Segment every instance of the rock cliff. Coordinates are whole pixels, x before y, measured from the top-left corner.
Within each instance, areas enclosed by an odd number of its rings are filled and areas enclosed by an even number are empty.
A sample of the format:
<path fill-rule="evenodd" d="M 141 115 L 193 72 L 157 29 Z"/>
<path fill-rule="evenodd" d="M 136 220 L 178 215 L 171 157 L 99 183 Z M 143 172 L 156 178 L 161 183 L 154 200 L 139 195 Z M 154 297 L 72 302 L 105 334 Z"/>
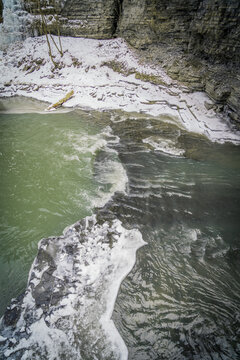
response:
<path fill-rule="evenodd" d="M 221 111 L 227 109 L 223 106 L 228 105 L 227 111 L 232 119 L 239 121 L 240 117 L 240 73 L 239 69 L 240 49 L 240 2 L 236 0 L 149 0 L 124 0 L 122 4 L 122 10 L 117 29 L 117 34 L 123 37 L 132 45 L 144 51 L 144 56 L 150 60 L 162 63 L 171 77 L 185 83 L 195 90 L 205 90 L 217 103 L 217 109 Z"/>
<path fill-rule="evenodd" d="M 200 55 L 204 59 L 212 61 L 238 63 L 240 54 L 240 2 L 236 0 L 163 0 L 159 1 L 155 0 L 124 0 L 122 4 L 122 12 L 119 24 L 119 33 L 134 45 L 141 46 L 148 44 L 159 44 L 167 46 L 174 45 L 185 51 L 196 55 Z"/>
<path fill-rule="evenodd" d="M 48 19 L 49 27 L 53 33 L 57 33 L 57 26 L 60 25 L 60 30 L 63 35 L 99 38 L 108 38 L 119 36 L 127 40 L 131 45 L 139 50 L 143 57 L 149 61 L 160 63 L 171 77 L 184 83 L 194 90 L 205 90 L 216 103 L 216 110 L 221 111 L 226 111 L 234 121 L 240 122 L 240 67 L 239 63 L 240 53 L 240 0 L 100 0 L 96 1 L 92 0 L 41 0 L 41 9 Z M 24 0 L 25 9 L 34 15 L 32 34 L 41 34 L 41 18 L 39 14 L 39 0 Z M 58 20 L 53 16 L 58 13 Z"/>

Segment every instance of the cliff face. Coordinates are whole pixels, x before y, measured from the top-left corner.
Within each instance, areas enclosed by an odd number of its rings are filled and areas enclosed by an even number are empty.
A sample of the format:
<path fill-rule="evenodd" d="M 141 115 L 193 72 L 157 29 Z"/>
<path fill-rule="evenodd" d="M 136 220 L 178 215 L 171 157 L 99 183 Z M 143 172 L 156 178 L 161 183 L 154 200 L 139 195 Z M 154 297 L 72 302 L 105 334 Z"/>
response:
<path fill-rule="evenodd" d="M 188 47 L 188 51 L 192 51 L 197 54 L 205 56 L 207 59 L 233 63 L 239 65 L 240 47 L 240 2 L 237 0 L 222 0 L 214 1 L 209 0 L 200 2 L 199 7 L 190 25 L 190 39 Z"/>
<path fill-rule="evenodd" d="M 127 40 L 133 46 L 144 50 L 144 56 L 150 60 L 161 63 L 171 77 L 185 83 L 195 90 L 204 90 L 217 102 L 219 111 L 227 110 L 231 118 L 236 121 L 240 121 L 240 4 L 239 0 L 123 0 L 121 13 L 116 33 Z"/>
<path fill-rule="evenodd" d="M 216 62 L 239 64 L 240 50 L 240 0 L 97 0 L 73 0 L 57 1 L 49 0 L 46 4 L 41 0 L 42 9 L 47 15 L 58 11 L 61 22 L 61 30 L 63 35 L 95 37 L 96 38 L 108 38 L 116 34 L 123 37 L 134 46 L 141 48 L 151 44 L 157 44 L 169 47 L 169 45 L 177 47 L 181 50 L 200 56 L 205 59 Z M 25 0 L 25 6 L 29 12 L 38 13 L 38 0 Z"/>
<path fill-rule="evenodd" d="M 54 19 L 54 14 L 58 12 L 61 35 L 90 37 L 95 38 L 110 38 L 114 36 L 124 37 L 131 45 L 140 50 L 145 58 L 154 62 L 161 63 L 170 76 L 183 82 L 195 90 L 204 90 L 219 104 L 218 109 L 222 111 L 227 103 L 230 116 L 236 121 L 240 121 L 240 1 L 236 0 L 97 0 L 49 0 L 48 2 L 41 0 L 41 8 L 48 18 L 51 31 L 57 33 L 57 23 Z M 35 15 L 39 14 L 38 0 L 24 0 L 26 10 Z M 34 29 L 33 33 L 41 33 L 40 17 L 35 17 Z"/>
<path fill-rule="evenodd" d="M 240 49 L 240 4 L 239 0 L 136 0 L 124 0 L 122 6 L 122 14 L 119 23 L 119 33 L 135 46 L 142 46 L 149 44 L 173 45 L 178 47 L 186 52 L 190 52 L 211 61 L 239 63 Z"/>
<path fill-rule="evenodd" d="M 110 38 L 115 31 L 116 24 L 118 17 L 118 6 L 116 0 L 102 0 L 98 1 L 92 0 L 84 0 L 80 1 L 72 0 L 68 0 L 63 8 L 61 12 L 61 16 L 69 20 L 63 24 L 63 32 L 68 35 L 93 37 L 94 38 Z"/>
<path fill-rule="evenodd" d="M 49 19 L 49 26 L 52 32 L 57 32 L 56 27 L 56 22 L 52 21 L 53 15 L 58 14 L 61 31 L 61 34 L 67 36 L 96 38 L 98 39 L 111 38 L 115 32 L 119 16 L 119 4 L 117 0 L 97 0 L 99 1 L 91 0 L 49 0 L 47 3 L 45 0 L 41 0 L 41 12 Z M 26 10 L 34 15 L 39 15 L 39 5 L 38 0 L 25 0 L 25 6 Z M 35 28 L 38 28 L 40 33 L 41 24 L 35 21 Z"/>

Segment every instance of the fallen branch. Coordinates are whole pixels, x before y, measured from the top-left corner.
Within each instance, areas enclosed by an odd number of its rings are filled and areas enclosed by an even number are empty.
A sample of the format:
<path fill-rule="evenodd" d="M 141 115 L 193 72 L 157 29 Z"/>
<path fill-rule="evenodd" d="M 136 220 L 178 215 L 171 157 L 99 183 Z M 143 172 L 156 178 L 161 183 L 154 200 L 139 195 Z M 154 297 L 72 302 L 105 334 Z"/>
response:
<path fill-rule="evenodd" d="M 73 96 L 74 92 L 72 89 L 70 92 L 66 94 L 66 96 L 54 104 L 51 105 L 46 109 L 49 110 L 55 109 L 59 107 L 64 103 L 67 101 Z"/>

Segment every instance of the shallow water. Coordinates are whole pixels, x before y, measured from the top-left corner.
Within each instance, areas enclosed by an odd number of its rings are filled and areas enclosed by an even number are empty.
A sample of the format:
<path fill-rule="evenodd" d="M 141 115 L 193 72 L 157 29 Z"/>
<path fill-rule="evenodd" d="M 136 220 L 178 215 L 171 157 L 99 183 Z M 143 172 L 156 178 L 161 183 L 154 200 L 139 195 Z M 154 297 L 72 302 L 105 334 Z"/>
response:
<path fill-rule="evenodd" d="M 45 321 L 49 329 L 71 331 L 71 337 L 58 358 L 63 358 L 69 349 L 73 348 L 72 359 L 126 359 L 125 350 L 118 338 L 111 342 L 98 323 L 102 311 L 108 312 L 103 303 L 102 292 L 111 292 L 120 280 L 117 270 L 129 256 L 130 251 L 120 246 L 114 250 L 114 241 L 131 245 L 130 236 L 121 229 L 138 229 L 147 245 L 138 250 L 135 266 L 121 285 L 113 313 L 113 319 L 128 349 L 128 358 L 137 360 L 160 359 L 238 359 L 240 355 L 240 256 L 239 233 L 240 187 L 240 148 L 230 144 L 214 144 L 199 135 L 188 133 L 165 121 L 139 115 L 119 113 L 93 113 L 85 111 L 66 114 L 49 115 L 48 121 L 45 115 L 18 115 L 14 128 L 25 146 L 30 140 L 41 160 L 34 158 L 33 165 L 41 161 L 34 182 L 38 184 L 30 194 L 38 212 L 31 217 L 33 210 L 24 203 L 28 190 L 21 199 L 23 206 L 18 209 L 18 214 L 27 218 L 26 231 L 31 230 L 27 241 L 19 224 L 15 233 L 9 231 L 5 251 L 4 261 L 13 266 L 26 282 L 26 274 L 36 250 L 36 244 L 40 237 L 60 233 L 65 226 L 91 213 L 94 204 L 106 201 L 106 205 L 97 211 L 96 220 L 87 220 L 87 224 L 77 225 L 69 230 L 74 232 L 74 241 L 80 237 L 82 243 L 77 262 L 82 255 L 82 274 L 74 281 L 83 286 L 78 294 L 81 304 L 77 317 L 62 319 L 60 323 Z M 6 141 L 4 147 L 15 161 L 12 166 L 20 174 L 14 175 L 16 179 L 2 177 L 6 189 L 19 178 L 23 181 L 22 190 L 31 178 L 31 165 L 24 159 L 20 158 L 13 141 Z M 125 186 L 113 188 L 112 183 L 124 183 L 125 179 L 118 158 L 127 173 L 128 183 L 126 192 L 116 192 L 112 199 L 107 201 L 114 190 L 124 190 Z M 46 196 L 47 205 L 38 205 L 42 195 L 37 196 L 35 192 L 56 187 L 60 183 L 60 187 Z M 26 355 L 29 360 L 33 354 L 37 359 L 54 358 L 46 355 L 46 348 L 41 348 L 36 339 L 37 352 Z M 4 208 L 14 217 L 15 202 L 9 205 L 11 190 L 6 190 Z M 96 237 L 104 231 L 122 239 L 108 242 L 105 238 L 94 243 Z M 41 305 L 45 317 L 56 309 L 50 302 Z M 36 138 L 36 131 L 30 131 L 34 117 L 40 135 L 43 127 L 49 140 L 42 135 Z M 34 220 L 39 217 L 38 226 L 39 238 L 35 240 L 31 234 L 36 228 Z M 68 233 L 61 240 L 71 246 L 71 237 Z M 42 244 L 42 249 L 46 246 L 53 246 L 56 239 Z M 111 227 L 111 222 L 116 223 L 120 220 L 123 224 Z M 58 264 L 62 255 L 60 251 L 55 260 Z M 34 336 L 30 335 L 29 344 L 34 344 Z M 26 270 L 22 271 L 19 261 L 23 262 Z M 9 280 L 16 286 L 15 275 Z M 27 158 L 31 159 L 32 151 L 28 150 Z M 5 127 L 5 134 L 14 135 Z M 9 124 L 8 114 L 3 123 Z M 56 209 L 52 210 L 52 203 L 56 204 Z M 96 281 L 88 283 L 92 276 Z M 29 186 L 30 192 L 33 185 L 31 180 Z M 37 180 L 43 177 L 42 185 Z M 95 147 L 97 138 L 100 146 Z M 39 209 L 50 210 L 42 213 Z M 32 135 L 27 137 L 28 129 Z M 59 344 L 55 338 L 54 345 Z M 102 249 L 107 252 L 101 255 Z M 25 170 L 20 172 L 24 164 Z"/>
<path fill-rule="evenodd" d="M 44 237 L 54 235 L 60 235 L 65 227 L 91 213 L 93 208 L 111 189 L 111 180 L 106 184 L 94 167 L 94 159 L 97 152 L 105 147 L 108 136 L 105 119 L 98 114 L 76 111 L 63 114 L 39 114 L 35 113 L 11 114 L 0 114 L 0 166 L 1 170 L 0 183 L 0 284 L 1 288 L 0 307 L 1 315 L 12 298 L 18 295 L 26 288 L 29 269 L 37 252 L 37 245 L 39 240 Z M 109 169 L 112 175 L 114 182 L 114 169 Z"/>

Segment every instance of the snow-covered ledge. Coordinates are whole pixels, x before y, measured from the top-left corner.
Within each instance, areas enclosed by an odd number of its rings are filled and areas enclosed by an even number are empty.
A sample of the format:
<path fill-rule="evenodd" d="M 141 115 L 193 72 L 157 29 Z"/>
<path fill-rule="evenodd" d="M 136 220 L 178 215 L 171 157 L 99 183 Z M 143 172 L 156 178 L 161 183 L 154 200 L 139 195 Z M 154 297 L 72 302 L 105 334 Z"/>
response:
<path fill-rule="evenodd" d="M 62 44 L 64 53 L 62 58 L 53 46 L 54 61 L 58 64 L 56 69 L 49 58 L 47 42 L 45 37 L 36 37 L 28 38 L 23 42 L 11 44 L 5 53 L 0 51 L 0 97 L 19 95 L 30 97 L 51 103 L 55 103 L 70 91 L 74 90 L 74 96 L 66 103 L 67 107 L 79 106 L 85 108 L 100 110 L 110 110 L 117 109 L 133 113 L 142 113 L 161 118 L 166 121 L 173 122 L 189 131 L 202 134 L 214 141 L 222 142 L 230 141 L 240 144 L 240 135 L 232 130 L 230 124 L 214 112 L 212 102 L 204 92 L 190 92 L 188 88 L 172 80 L 160 67 L 147 64 L 140 61 L 135 51 L 129 47 L 123 39 L 99 40 L 79 38 L 63 37 Z M 58 41 L 57 36 L 54 41 Z"/>

